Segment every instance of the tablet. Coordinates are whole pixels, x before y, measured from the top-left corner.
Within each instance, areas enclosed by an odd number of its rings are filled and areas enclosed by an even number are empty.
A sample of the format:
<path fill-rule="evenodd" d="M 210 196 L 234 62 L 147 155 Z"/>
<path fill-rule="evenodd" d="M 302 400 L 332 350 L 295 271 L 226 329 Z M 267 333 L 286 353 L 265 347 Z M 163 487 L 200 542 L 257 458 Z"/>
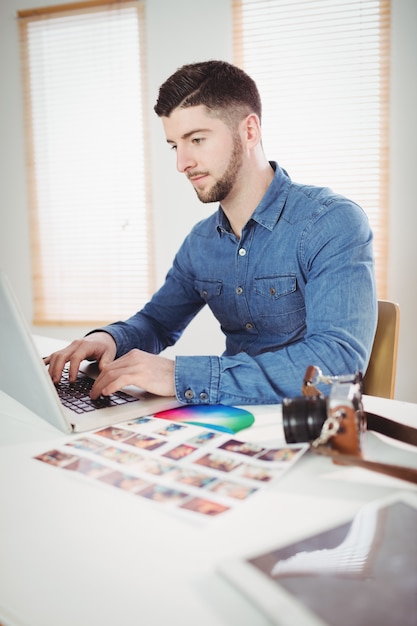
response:
<path fill-rule="evenodd" d="M 230 581 L 276 625 L 313 626 L 367 626 L 375 624 L 379 626 L 417 626 L 417 494 L 412 492 L 401 493 L 364 505 L 352 519 L 325 528 L 318 533 L 303 536 L 287 545 L 274 546 L 260 554 L 254 554 L 224 561 L 219 566 L 218 571 Z"/>

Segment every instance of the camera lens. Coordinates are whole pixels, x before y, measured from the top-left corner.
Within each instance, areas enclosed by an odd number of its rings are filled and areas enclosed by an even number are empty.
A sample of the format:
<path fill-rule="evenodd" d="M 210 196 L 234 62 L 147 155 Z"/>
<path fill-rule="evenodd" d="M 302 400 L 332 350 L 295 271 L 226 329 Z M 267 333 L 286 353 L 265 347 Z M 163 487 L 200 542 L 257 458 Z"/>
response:
<path fill-rule="evenodd" d="M 284 435 L 287 443 L 295 443 L 308 442 L 316 439 L 320 434 L 323 424 L 327 417 L 327 407 L 326 398 L 318 396 L 310 397 L 303 397 L 289 398 L 284 399 L 282 407 Z"/>

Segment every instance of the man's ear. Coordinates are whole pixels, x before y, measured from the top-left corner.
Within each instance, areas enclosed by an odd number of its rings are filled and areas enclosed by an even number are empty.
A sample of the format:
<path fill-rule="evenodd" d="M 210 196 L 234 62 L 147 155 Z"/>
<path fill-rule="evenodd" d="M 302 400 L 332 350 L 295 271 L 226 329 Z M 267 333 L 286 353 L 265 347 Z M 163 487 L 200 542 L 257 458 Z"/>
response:
<path fill-rule="evenodd" d="M 242 119 L 241 128 L 243 134 L 243 138 L 248 148 L 249 147 L 253 147 L 261 142 L 261 127 L 259 117 L 254 113 L 252 113 L 243 120 Z"/>

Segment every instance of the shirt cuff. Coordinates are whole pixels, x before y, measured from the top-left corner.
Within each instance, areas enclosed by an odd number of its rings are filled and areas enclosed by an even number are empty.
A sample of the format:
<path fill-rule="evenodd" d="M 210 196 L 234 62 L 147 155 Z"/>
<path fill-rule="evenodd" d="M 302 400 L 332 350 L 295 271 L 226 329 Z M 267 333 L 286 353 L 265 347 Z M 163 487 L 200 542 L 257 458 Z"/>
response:
<path fill-rule="evenodd" d="M 185 404 L 219 404 L 220 368 L 220 358 L 213 356 L 177 356 L 175 360 L 175 381 L 176 395 L 179 401 Z"/>

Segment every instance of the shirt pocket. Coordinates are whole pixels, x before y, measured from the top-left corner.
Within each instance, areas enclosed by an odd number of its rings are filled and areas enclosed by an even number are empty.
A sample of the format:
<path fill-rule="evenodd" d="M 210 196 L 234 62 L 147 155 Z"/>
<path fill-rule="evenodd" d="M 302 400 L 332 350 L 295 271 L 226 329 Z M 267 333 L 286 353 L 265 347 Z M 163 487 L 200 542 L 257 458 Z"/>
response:
<path fill-rule="evenodd" d="M 200 279 L 194 281 L 194 286 L 203 301 L 205 301 L 222 327 L 229 327 L 231 322 L 230 318 L 231 314 L 230 307 L 225 304 L 225 297 L 223 281 L 216 279 Z"/>
<path fill-rule="evenodd" d="M 195 288 L 199 294 L 202 299 L 207 303 L 214 298 L 219 297 L 222 292 L 222 280 L 209 280 L 195 280 Z"/>
<path fill-rule="evenodd" d="M 274 275 L 258 277 L 254 278 L 254 311 L 256 319 L 255 323 L 259 324 L 265 329 L 272 330 L 278 334 L 287 335 L 305 326 L 305 319 L 306 315 L 304 298 L 300 290 L 297 285 L 297 279 L 296 275 L 291 274 L 287 275 Z"/>

